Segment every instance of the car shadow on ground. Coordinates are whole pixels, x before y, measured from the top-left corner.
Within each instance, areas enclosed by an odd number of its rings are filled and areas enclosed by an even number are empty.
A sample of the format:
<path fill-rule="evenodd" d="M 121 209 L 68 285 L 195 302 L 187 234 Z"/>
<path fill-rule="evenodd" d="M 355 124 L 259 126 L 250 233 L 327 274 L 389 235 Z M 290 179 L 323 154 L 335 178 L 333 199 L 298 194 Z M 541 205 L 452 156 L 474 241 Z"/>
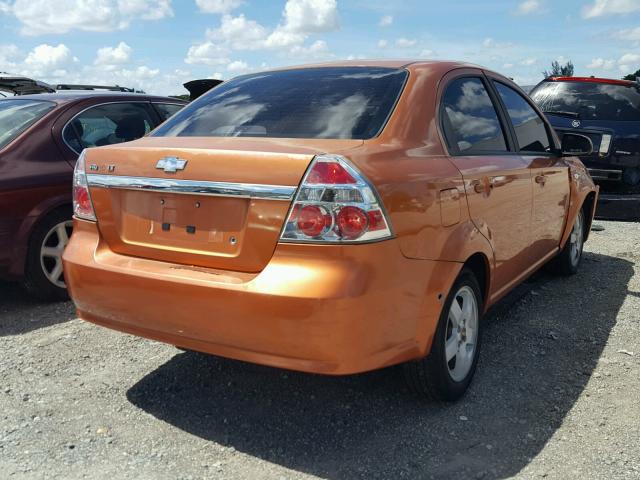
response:
<path fill-rule="evenodd" d="M 400 368 L 394 367 L 366 374 L 337 378 L 296 373 L 236 362 L 191 352 L 180 354 L 143 378 L 127 392 L 128 399 L 136 406 L 179 429 L 284 467 L 331 479 L 368 478 L 506 478 L 516 474 L 538 454 L 557 429 L 582 392 L 597 363 L 627 293 L 627 286 L 633 274 L 633 263 L 623 259 L 586 253 L 580 274 L 570 278 L 554 278 L 542 273 L 502 301 L 487 318 L 481 362 L 470 392 L 458 403 L 445 405 L 416 399 L 404 386 Z"/>
<path fill-rule="evenodd" d="M 42 302 L 28 295 L 20 284 L 0 281 L 0 336 L 6 336 L 23 334 L 35 330 L 71 320 L 76 317 L 75 308 L 71 301 L 50 303 Z"/>

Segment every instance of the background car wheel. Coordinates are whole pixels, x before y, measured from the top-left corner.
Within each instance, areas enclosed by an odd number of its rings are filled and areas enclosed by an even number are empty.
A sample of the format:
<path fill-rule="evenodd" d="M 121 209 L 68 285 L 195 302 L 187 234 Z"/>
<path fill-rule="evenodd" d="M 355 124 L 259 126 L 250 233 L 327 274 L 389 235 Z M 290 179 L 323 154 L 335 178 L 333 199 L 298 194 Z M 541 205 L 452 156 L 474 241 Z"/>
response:
<path fill-rule="evenodd" d="M 458 277 L 443 307 L 430 354 L 423 359 L 404 364 L 405 377 L 410 388 L 419 394 L 428 398 L 443 401 L 454 401 L 461 397 L 467 389 L 475 372 L 481 343 L 481 320 L 483 309 L 483 302 L 480 288 L 477 279 L 471 271 L 465 268 Z"/>
<path fill-rule="evenodd" d="M 51 213 L 37 224 L 31 236 L 28 249 L 25 273 L 23 284 L 30 294 L 44 301 L 51 301 L 68 300 L 68 295 L 63 275 L 62 254 L 69 240 L 72 230 L 71 211 L 66 209 L 59 209 Z"/>
<path fill-rule="evenodd" d="M 577 216 L 570 235 L 563 249 L 550 263 L 550 269 L 553 273 L 566 276 L 576 274 L 579 268 L 582 257 L 584 243 L 585 227 L 585 220 L 584 211 L 581 209 Z"/>

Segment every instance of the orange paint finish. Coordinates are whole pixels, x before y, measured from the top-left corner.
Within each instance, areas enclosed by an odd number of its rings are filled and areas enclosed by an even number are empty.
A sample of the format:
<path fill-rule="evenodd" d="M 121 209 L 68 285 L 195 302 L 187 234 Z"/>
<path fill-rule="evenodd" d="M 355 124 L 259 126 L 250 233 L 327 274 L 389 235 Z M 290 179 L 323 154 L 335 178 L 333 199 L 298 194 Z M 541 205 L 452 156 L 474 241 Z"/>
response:
<path fill-rule="evenodd" d="M 204 352 L 279 367 L 328 374 L 344 374 L 366 371 L 423 357 L 429 353 L 442 305 L 462 267 L 473 256 L 480 256 L 486 266 L 485 310 L 557 253 L 564 244 L 578 212 L 588 195 L 598 192 L 580 161 L 550 154 L 534 155 L 514 151 L 502 155 L 450 156 L 440 124 L 439 104 L 448 82 L 462 75 L 485 75 L 479 67 L 449 62 L 347 62 L 343 65 L 392 66 L 410 71 L 404 90 L 382 134 L 369 140 L 322 140 L 251 138 L 149 137 L 126 144 L 88 150 L 85 163 L 105 175 L 248 183 L 297 187 L 316 154 L 341 154 L 375 187 L 394 235 L 392 239 L 357 245 L 294 244 L 278 242 L 291 202 L 287 200 L 268 200 L 90 188 L 98 223 L 76 220 L 74 234 L 64 256 L 66 281 L 81 318 L 109 327 Z M 168 175 L 154 168 L 159 157 L 178 156 L 189 161 L 187 169 Z M 518 89 L 510 80 L 491 73 L 503 83 Z M 171 231 L 162 231 L 163 222 L 171 224 Z M 191 224 L 198 228 L 190 234 L 185 229 Z M 556 148 L 560 144 L 549 127 Z"/>

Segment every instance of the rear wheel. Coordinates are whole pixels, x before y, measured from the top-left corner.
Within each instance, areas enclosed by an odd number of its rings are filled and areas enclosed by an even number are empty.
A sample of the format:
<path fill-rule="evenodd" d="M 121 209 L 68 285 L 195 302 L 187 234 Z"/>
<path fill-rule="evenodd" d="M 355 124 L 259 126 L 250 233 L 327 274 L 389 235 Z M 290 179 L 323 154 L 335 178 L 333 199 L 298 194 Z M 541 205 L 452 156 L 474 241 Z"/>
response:
<path fill-rule="evenodd" d="M 430 354 L 425 358 L 404 364 L 405 377 L 410 388 L 421 395 L 435 400 L 454 401 L 461 397 L 467 389 L 475 372 L 479 354 L 481 335 L 481 320 L 483 308 L 481 291 L 476 276 L 466 267 L 460 274 L 445 303 L 441 314 Z"/>
<path fill-rule="evenodd" d="M 562 251 L 551 261 L 550 268 L 553 273 L 566 276 L 572 275 L 577 273 L 582 259 L 583 248 L 584 244 L 585 224 L 585 220 L 584 211 L 581 209 L 577 216 L 570 235 Z"/>
<path fill-rule="evenodd" d="M 23 283 L 30 294 L 42 300 L 50 301 L 68 300 L 68 295 L 63 274 L 62 254 L 69 240 L 72 230 L 71 213 L 62 208 L 51 213 L 36 226 L 31 236 L 28 249 L 25 276 Z"/>

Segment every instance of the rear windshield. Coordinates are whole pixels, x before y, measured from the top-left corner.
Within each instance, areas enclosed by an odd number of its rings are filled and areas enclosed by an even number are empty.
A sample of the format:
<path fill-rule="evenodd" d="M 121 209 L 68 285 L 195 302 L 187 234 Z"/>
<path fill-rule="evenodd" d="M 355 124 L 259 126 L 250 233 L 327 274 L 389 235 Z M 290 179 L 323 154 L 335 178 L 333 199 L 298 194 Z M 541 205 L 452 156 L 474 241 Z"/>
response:
<path fill-rule="evenodd" d="M 625 121 L 640 121 L 640 90 L 635 86 L 629 86 L 589 82 L 580 82 L 544 82 L 533 90 L 529 96 L 537 103 L 544 112 L 553 113 L 564 113 L 575 114 L 578 118 L 588 120 Z"/>
<path fill-rule="evenodd" d="M 46 101 L 40 101 L 19 99 L 10 99 L 0 101 L 0 149 L 2 149 L 17 137 L 21 133 L 55 107 L 55 103 Z"/>
<path fill-rule="evenodd" d="M 408 73 L 400 69 L 353 67 L 337 67 L 288 70 L 255 74 L 239 77 L 218 86 L 186 107 L 153 132 L 153 136 L 267 137 L 296 138 L 368 139 L 378 135 L 384 126 L 400 94 Z"/>

